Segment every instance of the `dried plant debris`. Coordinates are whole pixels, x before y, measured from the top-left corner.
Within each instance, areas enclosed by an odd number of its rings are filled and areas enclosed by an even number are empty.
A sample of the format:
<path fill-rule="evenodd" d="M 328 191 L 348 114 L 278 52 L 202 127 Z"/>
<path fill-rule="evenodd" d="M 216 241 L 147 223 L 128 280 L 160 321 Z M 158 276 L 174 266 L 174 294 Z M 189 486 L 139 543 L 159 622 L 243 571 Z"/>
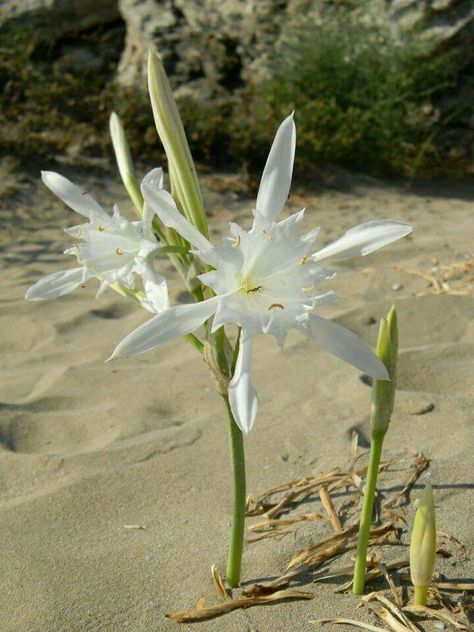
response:
<path fill-rule="evenodd" d="M 328 619 L 310 620 L 309 623 L 319 626 L 327 623 L 343 625 L 348 625 L 372 632 L 387 632 L 386 628 L 383 628 L 368 624 L 364 622 L 348 618 L 338 618 L 334 619 Z"/>
<path fill-rule="evenodd" d="M 418 452 L 415 456 L 415 461 L 409 468 L 406 474 L 403 489 L 397 494 L 391 497 L 384 505 L 384 507 L 397 507 L 408 504 L 409 494 L 414 485 L 417 481 L 422 473 L 429 467 L 429 461 L 426 456 Z"/>
<path fill-rule="evenodd" d="M 299 590 L 281 590 L 268 595 L 254 596 L 244 596 L 234 599 L 230 599 L 214 606 L 198 608 L 189 611 L 177 612 L 166 615 L 168 619 L 181 623 L 189 623 L 207 620 L 224 615 L 234 610 L 247 608 L 260 605 L 265 605 L 278 602 L 297 599 L 312 599 L 314 595 L 311 593 Z"/>
<path fill-rule="evenodd" d="M 247 501 L 247 515 L 262 517 L 250 526 L 247 542 L 252 543 L 271 538 L 277 541 L 307 524 L 325 522 L 334 530 L 330 535 L 297 551 L 288 562 L 286 570 L 282 575 L 266 582 L 252 584 L 231 594 L 225 587 L 221 576 L 215 565 L 210 569 L 219 604 L 206 606 L 204 598 L 200 599 L 193 610 L 168 614 L 169 619 L 183 623 L 202 621 L 224 615 L 234 610 L 294 599 L 312 599 L 313 593 L 299 590 L 301 583 L 316 583 L 335 578 L 347 579 L 335 588 L 335 593 L 351 589 L 353 564 L 339 568 L 330 567 L 337 558 L 357 547 L 358 525 L 357 516 L 367 467 L 355 468 L 359 457 L 356 433 L 351 445 L 351 459 L 347 470 L 337 467 L 316 475 L 286 482 Z M 423 454 L 412 452 L 407 456 L 381 462 L 378 473 L 389 471 L 399 478 L 395 492 L 388 496 L 378 493 L 380 524 L 374 525 L 370 531 L 369 546 L 376 547 L 367 559 L 366 583 L 383 577 L 389 598 L 381 591 L 373 592 L 362 598 L 361 605 L 366 605 L 381 623 L 382 627 L 353 619 L 341 618 L 310 621 L 317 626 L 326 623 L 348 625 L 375 632 L 420 632 L 419 620 L 436 621 L 462 631 L 471 630 L 467 613 L 471 607 L 462 595 L 474 589 L 474 582 L 435 581 L 429 592 L 430 607 L 422 608 L 407 605 L 407 587 L 400 588 L 400 582 L 409 581 L 409 557 L 392 562 L 383 562 L 383 546 L 400 545 L 401 526 L 405 525 L 404 508 L 409 502 L 410 492 L 423 471 L 428 467 L 429 461 Z M 460 560 L 467 557 L 467 550 L 455 537 L 438 530 L 440 554 L 456 555 Z M 319 502 L 322 511 L 298 513 L 298 509 L 309 500 Z M 348 490 L 351 494 L 341 503 L 333 503 L 334 492 L 347 494 Z M 353 522 L 345 524 L 351 514 Z"/>
<path fill-rule="evenodd" d="M 218 598 L 224 600 L 228 600 L 230 597 L 229 593 L 225 587 L 221 576 L 215 564 L 211 565 L 211 573 L 215 588 Z"/>
<path fill-rule="evenodd" d="M 402 272 L 421 279 L 427 282 L 427 290 L 417 293 L 417 297 L 429 294 L 440 294 L 445 293 L 453 295 L 468 295 L 472 293 L 474 289 L 474 258 L 470 258 L 459 262 L 454 262 L 448 265 L 442 265 L 436 260 L 432 260 L 429 273 L 397 266 L 393 269 L 398 272 Z"/>

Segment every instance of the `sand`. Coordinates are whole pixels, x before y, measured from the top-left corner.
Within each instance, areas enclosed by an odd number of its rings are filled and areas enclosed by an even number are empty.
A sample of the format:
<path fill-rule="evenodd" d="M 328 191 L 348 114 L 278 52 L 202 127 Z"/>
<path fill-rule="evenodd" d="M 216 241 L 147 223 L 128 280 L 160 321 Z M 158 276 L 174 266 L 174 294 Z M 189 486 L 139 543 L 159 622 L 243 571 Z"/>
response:
<path fill-rule="evenodd" d="M 226 430 L 220 402 L 204 364 L 193 348 L 180 339 L 142 357 L 103 364 L 117 342 L 148 316 L 110 291 L 100 301 L 94 301 L 95 284 L 53 302 L 26 302 L 23 293 L 38 277 L 69 266 L 61 253 L 68 241 L 60 229 L 77 223 L 74 213 L 66 210 L 28 173 L 5 180 L 1 213 L 0 350 L 0 631 L 5 632 L 68 632 L 189 630 L 255 632 L 310 631 L 312 618 L 343 616 L 376 622 L 367 609 L 357 610 L 353 595 L 334 593 L 335 583 L 303 584 L 300 589 L 314 591 L 314 599 L 254 608 L 202 623 L 180 626 L 165 619 L 167 612 L 192 608 L 200 597 L 216 603 L 210 572 L 212 563 L 224 570 L 230 506 L 230 479 Z M 332 266 L 339 272 L 331 286 L 341 294 L 341 300 L 323 311 L 374 345 L 378 319 L 396 302 L 400 321 L 400 375 L 396 406 L 384 454 L 397 457 L 407 448 L 424 452 L 432 461 L 428 472 L 435 487 L 438 527 L 456 537 L 473 552 L 473 382 L 474 332 L 472 295 L 432 292 L 426 280 L 393 269 L 398 266 L 429 273 L 434 265 L 448 265 L 472 257 L 474 189 L 464 186 L 432 186 L 406 191 L 397 185 L 354 177 L 346 188 L 296 189 L 289 203 L 292 211 L 306 205 L 305 229 L 321 224 L 320 245 L 358 222 L 381 217 L 413 222 L 413 236 L 367 257 Z M 349 461 L 351 428 L 359 428 L 362 446 L 367 432 L 370 391 L 358 372 L 296 334 L 291 334 L 283 356 L 271 339 L 261 336 L 255 346 L 254 379 L 262 400 L 256 424 L 246 442 L 249 492 L 254 494 L 293 478 L 306 476 Z M 331 533 L 329 522 L 308 523 L 282 541 L 268 540 L 245 547 L 243 577 L 248 582 L 282 573 L 289 559 L 302 547 Z M 222 233 L 230 219 L 248 224 L 252 202 L 216 184 L 225 180 L 208 176 L 205 194 L 211 214 L 212 238 Z M 79 171 L 74 179 L 108 206 L 114 199 L 130 210 L 117 178 Z M 472 560 L 455 554 L 449 559 L 438 558 L 436 569 L 450 578 L 473 578 Z M 426 473 L 415 487 L 405 511 L 410 524 Z M 406 547 L 383 551 L 384 560 L 405 557 Z M 170 272 L 172 301 L 180 297 L 179 281 Z M 321 511 L 315 499 L 301 510 Z M 348 554 L 332 566 L 350 564 Z M 127 529 L 123 525 L 141 525 L 143 529 Z M 171 265 L 163 259 L 163 269 L 168 273 Z M 335 496 L 336 509 L 345 500 Z M 391 491 L 389 478 L 381 486 Z"/>

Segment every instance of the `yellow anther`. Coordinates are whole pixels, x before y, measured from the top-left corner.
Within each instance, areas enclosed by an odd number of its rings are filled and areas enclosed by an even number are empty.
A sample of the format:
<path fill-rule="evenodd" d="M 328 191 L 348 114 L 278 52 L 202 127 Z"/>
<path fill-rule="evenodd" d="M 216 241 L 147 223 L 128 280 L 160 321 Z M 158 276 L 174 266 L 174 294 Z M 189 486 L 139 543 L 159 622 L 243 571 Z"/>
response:
<path fill-rule="evenodd" d="M 308 258 L 306 255 L 302 257 L 299 263 L 302 267 L 308 260 Z"/>
<path fill-rule="evenodd" d="M 277 308 L 284 309 L 284 306 L 282 304 L 278 303 L 273 303 L 268 307 L 268 311 L 269 311 L 274 308 Z"/>
<path fill-rule="evenodd" d="M 96 227 L 99 232 L 103 232 L 105 229 L 106 228 L 101 225 L 99 223 Z"/>
<path fill-rule="evenodd" d="M 232 248 L 238 248 L 240 244 L 241 240 L 241 239 L 240 235 L 238 235 L 234 243 L 232 244 Z"/>
<path fill-rule="evenodd" d="M 247 293 L 253 293 L 257 292 L 262 289 L 262 287 L 261 285 L 254 288 L 251 288 L 246 290 Z"/>
<path fill-rule="evenodd" d="M 305 287 L 301 287 L 302 291 L 307 292 L 311 291 L 318 286 L 314 285 L 313 286 Z"/>
<path fill-rule="evenodd" d="M 116 254 L 120 256 L 124 254 L 124 253 L 120 248 L 116 248 L 115 253 L 116 251 Z"/>

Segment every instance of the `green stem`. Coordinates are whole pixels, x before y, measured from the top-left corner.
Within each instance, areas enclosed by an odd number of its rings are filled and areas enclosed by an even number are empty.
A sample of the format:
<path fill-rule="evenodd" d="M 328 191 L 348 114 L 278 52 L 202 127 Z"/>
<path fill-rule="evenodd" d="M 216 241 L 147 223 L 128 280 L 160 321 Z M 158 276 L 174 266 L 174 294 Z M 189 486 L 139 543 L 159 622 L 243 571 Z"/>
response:
<path fill-rule="evenodd" d="M 422 606 L 426 606 L 427 600 L 427 596 L 428 586 L 416 586 L 415 588 L 414 599 L 414 604 L 417 605 Z"/>
<path fill-rule="evenodd" d="M 246 504 L 246 487 L 245 460 L 243 436 L 242 431 L 238 428 L 231 411 L 228 396 L 223 396 L 228 424 L 230 445 L 233 470 L 233 485 L 234 489 L 232 521 L 227 562 L 226 581 L 229 587 L 233 588 L 239 585 L 240 580 L 244 533 Z"/>
<path fill-rule="evenodd" d="M 195 349 L 201 353 L 203 353 L 204 347 L 203 343 L 193 334 L 192 333 L 184 336 L 184 337 Z"/>
<path fill-rule="evenodd" d="M 358 595 L 363 594 L 365 585 L 366 560 L 368 543 L 370 532 L 371 520 L 378 472 L 384 437 L 384 433 L 376 433 L 372 436 L 370 454 L 366 483 L 364 490 L 363 503 L 359 528 L 358 541 L 353 581 L 353 594 Z"/>

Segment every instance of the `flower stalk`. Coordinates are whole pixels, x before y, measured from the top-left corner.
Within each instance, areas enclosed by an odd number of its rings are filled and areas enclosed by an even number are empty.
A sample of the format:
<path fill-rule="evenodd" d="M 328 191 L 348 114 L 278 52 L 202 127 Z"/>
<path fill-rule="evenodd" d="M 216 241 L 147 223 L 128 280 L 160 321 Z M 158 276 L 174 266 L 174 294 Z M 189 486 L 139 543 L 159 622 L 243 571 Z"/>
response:
<path fill-rule="evenodd" d="M 371 416 L 371 444 L 369 462 L 361 512 L 356 559 L 353 580 L 353 594 L 358 595 L 363 594 L 365 585 L 366 560 L 371 521 L 374 503 L 377 479 L 384 438 L 389 426 L 391 416 L 393 411 L 396 386 L 396 369 L 398 346 L 398 338 L 397 315 L 394 305 L 389 312 L 386 319 L 381 320 L 377 345 L 376 353 L 387 369 L 391 380 L 374 380 L 373 386 Z"/>
<path fill-rule="evenodd" d="M 223 399 L 227 418 L 233 477 L 233 505 L 226 574 L 226 581 L 229 587 L 233 588 L 239 585 L 241 574 L 241 565 L 243 548 L 246 506 L 246 482 L 245 459 L 243 433 L 237 425 L 233 416 L 227 394 Z"/>
<path fill-rule="evenodd" d="M 415 605 L 426 606 L 428 589 L 431 583 L 435 564 L 436 552 L 436 525 L 434 501 L 431 484 L 427 482 L 417 510 L 412 530 L 410 549 L 410 565 L 411 579 L 415 589 L 414 598 Z"/>

